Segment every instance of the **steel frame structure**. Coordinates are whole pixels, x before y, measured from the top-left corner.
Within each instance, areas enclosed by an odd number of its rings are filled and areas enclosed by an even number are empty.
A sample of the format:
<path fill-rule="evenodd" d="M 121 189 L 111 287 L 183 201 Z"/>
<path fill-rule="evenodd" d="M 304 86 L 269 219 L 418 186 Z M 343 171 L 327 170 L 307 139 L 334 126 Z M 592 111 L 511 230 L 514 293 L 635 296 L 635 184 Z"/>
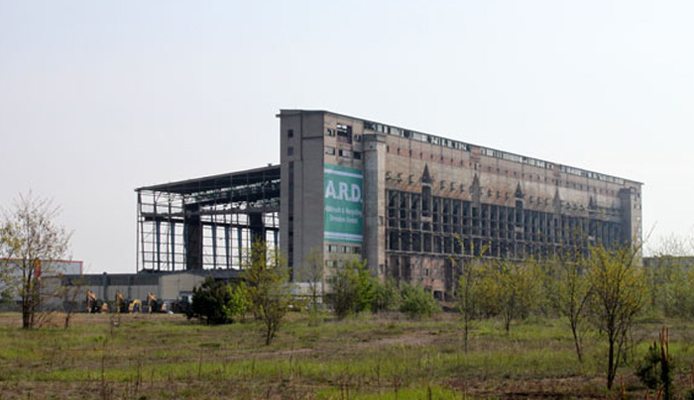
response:
<path fill-rule="evenodd" d="M 267 167 L 138 188 L 137 192 L 137 270 L 166 271 L 212 269 L 240 269 L 246 263 L 249 251 L 255 240 L 262 239 L 271 247 L 279 247 L 279 241 L 280 165 Z"/>

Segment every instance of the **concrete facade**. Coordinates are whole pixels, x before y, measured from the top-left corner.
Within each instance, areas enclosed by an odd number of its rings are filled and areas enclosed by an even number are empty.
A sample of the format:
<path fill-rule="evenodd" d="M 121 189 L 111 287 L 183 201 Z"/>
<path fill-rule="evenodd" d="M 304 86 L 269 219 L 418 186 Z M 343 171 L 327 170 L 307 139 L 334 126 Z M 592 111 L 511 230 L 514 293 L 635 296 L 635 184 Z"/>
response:
<path fill-rule="evenodd" d="M 80 274 L 83 272 L 83 261 L 61 260 L 42 260 L 35 265 L 34 275 L 40 279 L 48 279 L 65 275 Z M 15 289 L 21 286 L 22 278 L 22 260 L 10 259 L 4 259 L 0 261 L 0 267 L 7 271 L 7 275 L 4 280 L 0 280 L 0 293 L 8 290 L 10 295 L 14 301 L 20 301 L 21 298 Z"/>
<path fill-rule="evenodd" d="M 326 111 L 282 110 L 280 114 L 281 171 L 280 242 L 282 252 L 297 275 L 311 249 L 321 250 L 328 265 L 355 256 L 365 259 L 374 276 L 422 284 L 440 296 L 453 290 L 457 275 L 450 262 L 451 257 L 470 257 L 484 245 L 489 245 L 487 256 L 517 259 L 530 256 L 541 258 L 551 257 L 562 246 L 573 244 L 585 247 L 592 243 L 639 246 L 641 239 L 641 183 L 529 157 Z M 361 215 L 336 216 L 340 207 L 332 207 L 330 187 L 333 183 L 327 173 L 354 177 L 352 181 L 335 181 L 343 191 L 335 192 L 337 200 L 349 199 L 348 185 L 361 182 Z M 333 221 L 356 221 L 353 226 L 362 226 L 363 235 L 359 239 L 343 224 L 329 229 L 346 231 L 327 234 L 328 225 Z"/>
<path fill-rule="evenodd" d="M 143 272 L 135 274 L 114 274 L 64 275 L 48 277 L 42 280 L 44 291 L 47 295 L 44 300 L 44 306 L 49 309 L 67 309 L 65 295 L 70 298 L 70 302 L 75 302 L 72 306 L 81 311 L 86 309 L 85 298 L 88 290 L 93 291 L 98 300 L 115 303 L 116 292 L 120 292 L 126 300 L 139 300 L 146 304 L 149 292 L 153 294 L 160 300 L 169 302 L 184 300 L 190 300 L 194 288 L 200 286 L 207 277 L 212 277 L 216 280 L 230 282 L 239 280 L 238 270 L 232 269 L 219 269 L 217 270 L 199 270 L 168 272 Z M 71 291 L 65 291 L 71 287 Z"/>

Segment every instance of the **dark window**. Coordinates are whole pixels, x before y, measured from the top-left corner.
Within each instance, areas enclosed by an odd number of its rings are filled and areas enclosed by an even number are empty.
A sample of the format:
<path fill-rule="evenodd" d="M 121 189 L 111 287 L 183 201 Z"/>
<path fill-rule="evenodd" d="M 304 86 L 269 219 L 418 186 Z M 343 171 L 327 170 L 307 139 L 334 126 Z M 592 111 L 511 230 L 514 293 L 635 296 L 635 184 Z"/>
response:
<path fill-rule="evenodd" d="M 353 158 L 356 159 L 361 159 L 361 152 L 359 152 L 355 151 L 354 153 L 353 151 Z"/>
<path fill-rule="evenodd" d="M 287 149 L 287 155 L 290 156 L 294 154 L 294 147 L 290 146 Z"/>
<path fill-rule="evenodd" d="M 287 135 L 290 139 L 291 138 L 294 136 L 294 132 L 293 129 L 288 129 Z"/>
<path fill-rule="evenodd" d="M 431 210 L 430 206 L 431 200 L 431 187 L 427 186 L 423 186 L 425 187 L 422 187 L 422 215 L 426 217 L 431 216 Z"/>
<path fill-rule="evenodd" d="M 352 143 L 352 127 L 348 125 L 341 124 L 337 124 L 337 128 L 336 130 L 337 136 L 339 141 L 347 143 Z"/>

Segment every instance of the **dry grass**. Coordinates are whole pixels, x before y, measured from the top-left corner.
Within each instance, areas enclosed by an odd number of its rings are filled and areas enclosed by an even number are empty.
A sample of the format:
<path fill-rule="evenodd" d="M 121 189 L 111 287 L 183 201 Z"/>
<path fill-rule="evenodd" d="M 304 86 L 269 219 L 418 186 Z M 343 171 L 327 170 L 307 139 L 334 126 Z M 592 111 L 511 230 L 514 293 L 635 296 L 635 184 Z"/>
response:
<path fill-rule="evenodd" d="M 195 324 L 178 315 L 124 315 L 116 327 L 112 315 L 75 315 L 71 329 L 60 329 L 60 315 L 55 315 L 54 325 L 28 332 L 20 329 L 21 319 L 18 314 L 0 314 L 0 399 L 216 399 L 377 399 L 566 398 L 601 398 L 618 396 L 619 392 L 607 393 L 604 389 L 604 369 L 602 341 L 597 333 L 588 336 L 586 363 L 578 365 L 568 329 L 559 320 L 536 320 L 514 325 L 508 336 L 495 321 L 480 322 L 472 332 L 470 353 L 462 353 L 460 323 L 456 314 L 443 314 L 431 320 L 411 321 L 397 314 L 393 315 L 334 321 L 329 317 L 317 327 L 309 327 L 307 317 L 293 313 L 271 346 L 264 346 L 260 324 L 250 323 L 211 327 Z M 671 328 L 675 361 L 682 367 L 677 376 L 680 392 L 685 389 L 694 350 L 689 342 L 691 325 L 683 324 Z M 633 398 L 644 398 L 643 389 L 632 374 L 633 366 L 621 369 L 626 394 Z M 658 332 L 659 324 L 642 324 L 635 335 L 645 343 Z M 633 355 L 640 358 L 642 347 L 635 347 Z"/>

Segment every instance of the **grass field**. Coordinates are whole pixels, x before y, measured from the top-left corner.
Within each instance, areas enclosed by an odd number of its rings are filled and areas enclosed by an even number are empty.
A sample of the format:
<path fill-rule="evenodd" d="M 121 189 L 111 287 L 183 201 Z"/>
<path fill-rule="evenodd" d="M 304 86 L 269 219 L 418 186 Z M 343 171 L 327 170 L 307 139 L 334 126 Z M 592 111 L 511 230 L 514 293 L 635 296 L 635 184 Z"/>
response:
<path fill-rule="evenodd" d="M 446 313 L 429 320 L 411 321 L 398 314 L 383 316 L 366 316 L 337 321 L 328 316 L 317 326 L 309 326 L 307 316 L 291 314 L 271 346 L 263 346 L 262 327 L 254 322 L 221 326 L 205 326 L 190 322 L 180 315 L 123 315 L 117 327 L 113 315 L 75 315 L 69 330 L 61 329 L 60 314 L 53 317 L 53 325 L 30 331 L 20 330 L 21 316 L 17 314 L 0 314 L 0 399 L 340 399 L 400 399 L 561 398 L 619 398 L 623 384 L 625 396 L 637 399 L 645 398 L 645 389 L 633 375 L 635 359 L 641 359 L 649 343 L 656 337 L 662 322 L 639 323 L 635 331 L 630 364 L 622 368 L 614 392 L 605 391 L 605 356 L 604 341 L 597 332 L 589 332 L 586 338 L 586 359 L 582 365 L 577 362 L 570 333 L 564 321 L 534 319 L 513 325 L 508 335 L 497 321 L 477 322 L 472 333 L 469 353 L 462 352 L 460 320 L 458 314 Z M 694 324 L 670 323 L 671 349 L 676 365 L 676 387 L 679 395 L 688 389 L 694 355 Z"/>

